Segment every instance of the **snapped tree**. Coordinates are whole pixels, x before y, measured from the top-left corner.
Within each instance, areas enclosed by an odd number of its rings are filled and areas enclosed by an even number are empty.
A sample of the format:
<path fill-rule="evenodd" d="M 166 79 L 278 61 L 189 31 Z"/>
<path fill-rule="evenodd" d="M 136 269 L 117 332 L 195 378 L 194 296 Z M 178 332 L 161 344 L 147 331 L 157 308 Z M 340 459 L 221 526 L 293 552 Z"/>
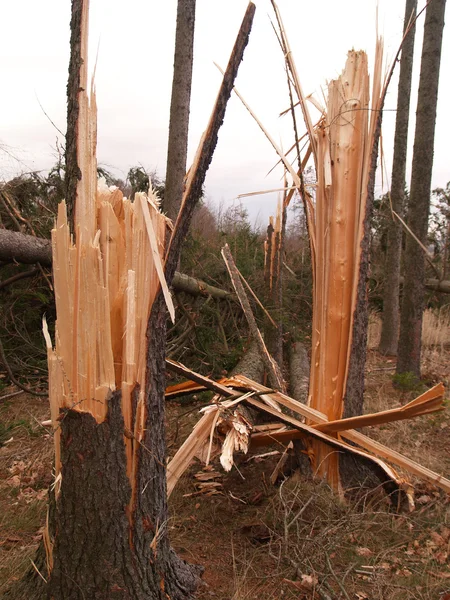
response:
<path fill-rule="evenodd" d="M 52 233 L 54 275 L 57 315 L 55 346 L 44 326 L 48 352 L 51 408 L 55 435 L 55 477 L 47 527 L 44 535 L 45 557 L 42 548 L 35 562 L 36 570 L 11 592 L 10 597 L 69 599 L 155 598 L 176 600 L 191 597 L 198 583 L 199 568 L 185 563 L 171 550 L 168 534 L 166 445 L 164 417 L 166 309 L 174 316 L 169 289 L 188 227 L 213 154 L 228 101 L 248 39 L 255 10 L 253 2 L 248 5 L 212 114 L 188 176 L 180 211 L 167 248 L 166 241 L 167 223 L 153 192 L 136 194 L 134 200 L 125 200 L 119 190 L 97 189 L 96 148 L 96 104 L 94 87 L 87 96 L 87 50 L 88 0 L 73 0 L 72 7 L 78 18 L 71 21 L 76 24 L 82 62 L 77 89 L 79 110 L 77 126 L 77 161 L 81 175 L 77 182 L 73 239 L 64 202 L 59 206 L 57 223 Z"/>

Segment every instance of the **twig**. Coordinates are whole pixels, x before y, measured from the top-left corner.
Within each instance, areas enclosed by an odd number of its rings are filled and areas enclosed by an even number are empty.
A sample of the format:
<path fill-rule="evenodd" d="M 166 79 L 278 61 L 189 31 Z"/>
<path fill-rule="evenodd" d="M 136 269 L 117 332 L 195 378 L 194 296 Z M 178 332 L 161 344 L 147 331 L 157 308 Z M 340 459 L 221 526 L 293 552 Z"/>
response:
<path fill-rule="evenodd" d="M 329 557 L 327 553 L 325 553 L 325 556 L 327 564 L 330 570 L 332 575 L 339 587 L 346 599 L 346 600 L 350 600 L 350 598 L 345 588 L 342 584 L 338 577 L 336 575 L 335 571 L 334 571 Z"/>
<path fill-rule="evenodd" d="M 43 397 L 47 397 L 49 392 L 37 392 L 20 383 L 15 377 L 7 360 L 5 354 L 3 345 L 0 339 L 0 358 L 4 365 L 7 372 L 8 376 L 12 383 L 18 387 L 25 392 L 36 396 Z"/>
<path fill-rule="evenodd" d="M 18 391 L 4 395 L 5 396 L 0 396 L 0 402 L 7 399 L 17 396 L 24 393 L 24 390 L 19 390 L 21 391 Z"/>
<path fill-rule="evenodd" d="M 1 282 L 0 283 L 0 289 L 2 289 L 14 283 L 19 280 L 31 277 L 36 274 L 39 270 L 38 268 L 34 268 L 28 271 L 18 273 Z"/>

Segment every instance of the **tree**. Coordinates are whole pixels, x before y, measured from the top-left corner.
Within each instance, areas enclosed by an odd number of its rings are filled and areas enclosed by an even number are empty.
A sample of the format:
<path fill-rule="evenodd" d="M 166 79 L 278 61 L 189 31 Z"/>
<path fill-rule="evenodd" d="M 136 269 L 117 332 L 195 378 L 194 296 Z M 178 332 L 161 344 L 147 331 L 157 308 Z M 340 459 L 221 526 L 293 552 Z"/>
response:
<path fill-rule="evenodd" d="M 433 190 L 433 197 L 437 200 L 440 211 L 440 219 L 438 219 L 441 223 L 441 227 L 444 231 L 441 233 L 442 243 L 441 247 L 442 265 L 442 279 L 446 280 L 448 276 L 450 248 L 450 182 L 447 182 L 446 188 L 437 188 Z"/>
<path fill-rule="evenodd" d="M 48 574 L 48 585 L 38 575 L 28 576 L 10 597 L 21 598 L 40 598 L 49 596 L 56 600 L 96 598 L 100 600 L 123 599 L 143 600 L 147 598 L 180 600 L 191 597 L 198 582 L 198 569 L 179 559 L 170 547 L 168 532 L 164 393 L 165 389 L 165 347 L 167 310 L 161 287 L 152 304 L 147 328 L 146 371 L 144 400 L 139 420 L 142 437 L 136 447 L 136 469 L 130 474 L 127 469 L 126 439 L 137 440 L 125 425 L 121 389 L 110 393 L 103 404 L 107 411 L 103 420 L 98 421 L 88 409 L 93 397 L 81 396 L 86 410 L 81 411 L 70 405 L 63 409 L 56 434 L 61 437 L 54 447 L 59 448 L 62 479 L 57 483 L 58 499 L 50 503 L 48 534 L 45 538 L 47 571 L 42 546 L 35 563 L 37 572 Z M 249 36 L 256 5 L 249 3 L 210 119 L 188 178 L 179 217 L 167 248 L 165 267 L 165 276 L 169 286 L 173 279 L 183 243 L 215 149 L 228 102 Z M 87 25 L 87 0 L 73 0 L 86 16 L 79 21 Z M 93 169 L 85 169 L 86 162 L 78 157 L 83 174 L 92 177 Z M 86 254 L 80 250 L 80 263 L 86 268 Z M 85 204 L 76 208 L 76 216 L 84 214 Z M 114 234 L 107 229 L 106 242 L 110 243 Z M 131 396 L 135 398 L 139 390 L 134 389 Z M 91 198 L 86 198 L 85 205 L 91 205 Z M 91 152 L 89 156 L 88 166 L 92 167 Z M 134 417 L 137 422 L 137 410 L 134 404 Z M 80 85 L 80 95 L 86 86 Z"/>
<path fill-rule="evenodd" d="M 174 221 L 177 216 L 182 200 L 186 167 L 191 88 L 192 80 L 194 34 L 195 22 L 195 10 L 196 0 L 178 0 L 176 36 L 174 63 L 174 74 L 172 87 L 166 179 L 165 198 L 164 208 L 167 215 Z"/>
<path fill-rule="evenodd" d="M 82 69 L 87 69 L 87 65 L 83 65 L 81 32 L 83 15 L 83 0 L 72 0 L 71 20 L 70 27 L 71 34 L 70 43 L 70 51 L 69 74 L 67 86 L 67 123 L 65 157 L 66 162 L 65 183 L 66 192 L 65 196 L 67 205 L 69 223 L 73 226 L 78 181 L 81 179 L 81 173 L 78 161 L 78 150 L 77 146 L 78 134 L 78 121 L 80 109 L 79 102 L 80 81 L 82 76 Z"/>
<path fill-rule="evenodd" d="M 390 195 L 391 207 L 398 215 L 403 216 L 404 199 L 410 101 L 415 34 L 415 19 L 417 8 L 417 0 L 406 0 L 403 34 L 405 36 L 402 45 L 398 91 L 391 188 Z M 382 354 L 397 355 L 399 322 L 399 298 L 402 233 L 402 225 L 393 213 L 388 226 L 383 297 L 382 329 L 379 350 Z"/>
<path fill-rule="evenodd" d="M 408 209 L 408 225 L 420 242 L 426 246 L 430 205 L 430 197 L 439 77 L 446 0 L 431 0 L 426 9 L 417 107 L 410 194 Z M 420 379 L 421 334 L 425 288 L 425 262 L 422 248 L 411 235 L 407 235 L 405 251 L 405 280 L 403 291 L 397 369 L 397 374 L 412 373 Z"/>

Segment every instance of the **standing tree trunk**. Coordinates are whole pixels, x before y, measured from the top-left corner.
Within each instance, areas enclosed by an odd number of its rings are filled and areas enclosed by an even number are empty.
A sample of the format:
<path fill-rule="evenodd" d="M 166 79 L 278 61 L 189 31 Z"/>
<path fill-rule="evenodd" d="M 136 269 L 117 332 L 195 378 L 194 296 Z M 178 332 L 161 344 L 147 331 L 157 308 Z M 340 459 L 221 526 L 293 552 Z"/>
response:
<path fill-rule="evenodd" d="M 403 34 L 405 38 L 402 45 L 398 91 L 397 108 L 391 188 L 390 196 L 392 210 L 403 217 L 404 207 L 405 183 L 410 102 L 415 33 L 415 19 L 417 7 L 417 0 L 406 0 Z M 382 328 L 379 348 L 379 352 L 385 355 L 397 355 L 400 313 L 399 306 L 400 273 L 402 237 L 403 227 L 393 213 L 388 227 L 383 298 Z"/>
<path fill-rule="evenodd" d="M 433 0 L 427 5 L 424 32 L 416 120 L 408 216 L 409 227 L 421 242 L 426 245 L 430 200 L 434 142 L 440 63 L 446 0 Z M 420 379 L 421 336 L 424 302 L 425 262 L 422 248 L 412 236 L 408 235 L 406 240 L 405 257 L 405 281 L 403 291 L 397 370 L 398 374 L 410 372 Z"/>
<path fill-rule="evenodd" d="M 165 186 L 164 209 L 169 218 L 175 221 L 182 201 L 186 168 L 191 90 L 192 78 L 194 41 L 195 15 L 196 0 L 178 0 L 177 18 L 174 63 L 174 72 L 170 113 L 170 118 L 166 175 Z"/>

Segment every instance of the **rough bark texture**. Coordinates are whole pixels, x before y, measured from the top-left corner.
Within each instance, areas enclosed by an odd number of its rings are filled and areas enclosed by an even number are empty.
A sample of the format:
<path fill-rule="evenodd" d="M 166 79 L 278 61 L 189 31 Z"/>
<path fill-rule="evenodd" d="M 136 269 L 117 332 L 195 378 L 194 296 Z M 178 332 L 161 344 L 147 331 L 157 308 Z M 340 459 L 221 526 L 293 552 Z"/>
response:
<path fill-rule="evenodd" d="M 189 119 L 193 61 L 195 14 L 196 0 L 178 0 L 176 36 L 175 44 L 174 69 L 170 114 L 167 163 L 164 200 L 164 209 L 166 213 L 172 220 L 176 219 L 182 200 L 186 170 Z"/>
<path fill-rule="evenodd" d="M 256 382 L 262 384 L 264 377 L 264 363 L 261 356 L 257 342 L 252 340 L 247 350 L 231 373 L 230 376 L 242 374 Z"/>
<path fill-rule="evenodd" d="M 223 122 L 227 104 L 233 89 L 239 66 L 243 58 L 244 51 L 247 45 L 256 7 L 251 1 L 248 6 L 237 38 L 228 63 L 208 127 L 204 134 L 198 154 L 198 159 L 188 191 L 184 195 L 181 211 L 178 216 L 168 255 L 180 256 L 181 247 L 187 234 L 194 210 L 202 194 L 202 188 L 218 139 L 218 133 Z M 177 265 L 170 261 L 172 265 L 170 269 L 166 269 L 166 275 L 171 281 Z"/>
<path fill-rule="evenodd" d="M 290 380 L 289 384 L 290 394 L 294 399 L 306 404 L 308 399 L 309 384 L 310 364 L 308 353 L 304 344 L 300 342 L 295 342 L 290 346 L 289 365 Z M 283 471 L 285 475 L 292 473 L 295 469 L 299 469 L 302 476 L 310 479 L 313 477 L 312 464 L 307 452 L 308 448 L 307 444 L 303 439 L 293 440 L 293 451 L 290 455 L 285 468 Z"/>
<path fill-rule="evenodd" d="M 0 261 L 5 262 L 18 262 L 26 264 L 32 264 L 39 263 L 44 266 L 51 266 L 52 262 L 51 249 L 51 241 L 18 232 L 14 232 L 4 229 L 0 229 Z"/>
<path fill-rule="evenodd" d="M 66 169 L 65 174 L 66 199 L 68 222 L 73 232 L 74 215 L 77 191 L 77 184 L 82 176 L 78 163 L 77 152 L 78 136 L 77 134 L 79 111 L 80 71 L 83 60 L 81 56 L 81 31 L 82 11 L 84 0 L 72 0 L 72 7 L 70 29 L 71 29 L 69 75 L 67 87 L 67 124 L 65 154 Z"/>
<path fill-rule="evenodd" d="M 417 7 L 417 0 L 406 0 L 404 26 L 404 36 L 410 23 L 414 23 L 410 28 L 403 42 L 400 65 L 393 161 L 390 196 L 393 211 L 403 217 L 404 209 L 405 182 L 411 87 L 415 34 L 415 19 Z M 379 351 L 386 355 L 396 355 L 397 351 L 400 315 L 399 306 L 399 298 L 401 255 L 402 237 L 403 229 L 401 224 L 393 214 L 388 225 L 383 300 L 382 327 Z"/>
<path fill-rule="evenodd" d="M 120 392 L 115 392 L 109 400 L 107 419 L 99 425 L 90 414 L 70 410 L 64 413 L 61 423 L 62 485 L 56 508 L 56 532 L 53 551 L 54 564 L 48 587 L 49 596 L 55 600 L 116 599 L 130 599 L 143 600 L 149 598 L 167 600 L 167 594 L 174 599 L 190 598 L 196 586 L 198 568 L 192 568 L 177 558 L 170 548 L 164 529 L 167 523 L 167 515 L 161 507 L 167 507 L 167 500 L 158 500 L 157 494 L 165 493 L 165 489 L 155 490 L 151 483 L 158 478 L 165 483 L 165 437 L 158 436 L 152 441 L 151 452 L 162 459 L 158 466 L 159 478 L 151 471 L 152 461 L 141 460 L 138 499 L 133 525 L 130 531 L 127 509 L 132 489 L 126 473 L 126 462 Z M 150 403 L 149 414 L 153 415 L 154 406 Z M 142 478 L 143 471 L 148 465 L 149 469 Z"/>
<path fill-rule="evenodd" d="M 344 399 L 344 407 L 343 418 L 359 415 L 363 413 L 364 391 L 365 382 L 364 378 L 367 349 L 368 310 L 367 286 L 370 264 L 369 250 L 370 242 L 370 225 L 373 207 L 375 181 L 378 153 L 378 146 L 381 129 L 382 115 L 382 105 L 377 120 L 371 157 L 371 164 L 367 195 L 366 212 L 364 222 L 364 234 L 361 243 L 361 252 L 356 305 L 353 317 L 352 342 L 349 367 Z"/>
<path fill-rule="evenodd" d="M 291 397 L 305 404 L 307 403 L 309 386 L 310 360 L 309 362 L 308 353 L 304 344 L 300 342 L 293 342 L 290 348 L 289 365 L 290 363 L 290 383 L 289 388 Z"/>
<path fill-rule="evenodd" d="M 429 212 L 437 100 L 442 41 L 446 0 L 433 0 L 427 6 L 425 19 L 417 109 L 408 215 L 408 225 L 422 243 L 426 245 Z M 421 335 L 424 300 L 425 261 L 423 251 L 414 239 L 408 235 L 406 239 L 405 258 L 405 281 L 403 291 L 397 370 L 398 374 L 409 372 L 420 378 Z"/>

